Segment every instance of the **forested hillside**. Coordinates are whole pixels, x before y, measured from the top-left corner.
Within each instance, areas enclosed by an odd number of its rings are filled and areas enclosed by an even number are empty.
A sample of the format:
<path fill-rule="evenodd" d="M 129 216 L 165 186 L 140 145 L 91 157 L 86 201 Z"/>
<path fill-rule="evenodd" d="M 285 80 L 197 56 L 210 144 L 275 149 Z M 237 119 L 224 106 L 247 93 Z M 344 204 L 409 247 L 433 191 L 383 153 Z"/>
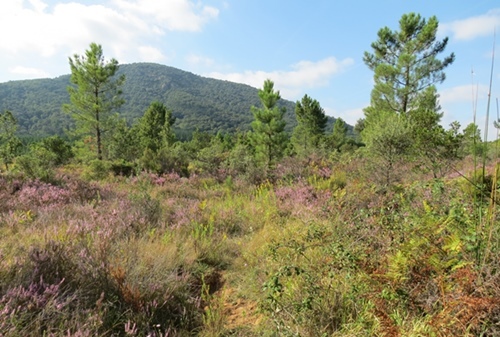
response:
<path fill-rule="evenodd" d="M 202 77 L 185 71 L 163 65 L 146 63 L 120 65 L 118 75 L 125 74 L 126 80 L 122 90 L 125 103 L 119 111 L 131 123 L 143 115 L 150 103 L 157 100 L 165 104 L 177 119 L 174 129 L 178 131 L 192 131 L 197 130 L 215 133 L 219 131 L 231 132 L 238 130 L 249 130 L 253 117 L 249 107 L 259 105 L 257 89 L 246 85 Z M 69 74 L 52 79 L 43 79 L 15 81 L 0 84 L 0 111 L 10 110 L 18 121 L 20 135 L 39 137 L 61 134 L 72 125 L 71 117 L 65 114 L 61 109 L 62 104 L 70 102 L 66 88 L 69 84 Z M 279 104 L 288 108 L 285 116 L 288 132 L 296 125 L 294 114 L 295 102 L 283 100 Z"/>
<path fill-rule="evenodd" d="M 0 83 L 0 111 L 8 110 L 13 113 L 18 122 L 20 135 L 24 136 L 28 135 L 36 137 L 40 137 L 57 134 L 62 134 L 64 129 L 66 129 L 72 125 L 71 117 L 63 113 L 61 109 L 63 103 L 67 103 L 69 98 L 66 88 L 69 83 L 69 75 L 50 79 L 41 79 L 17 81 L 13 81 L 5 83 Z"/>

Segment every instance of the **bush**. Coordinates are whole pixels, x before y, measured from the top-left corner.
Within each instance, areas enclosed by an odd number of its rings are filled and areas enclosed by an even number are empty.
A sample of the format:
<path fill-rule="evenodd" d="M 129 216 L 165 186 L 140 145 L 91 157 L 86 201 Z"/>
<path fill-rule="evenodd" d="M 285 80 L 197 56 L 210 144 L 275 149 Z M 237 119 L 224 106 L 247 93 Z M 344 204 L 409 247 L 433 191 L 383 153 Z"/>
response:
<path fill-rule="evenodd" d="M 111 171 L 112 163 L 108 161 L 95 159 L 89 162 L 88 166 L 84 168 L 83 175 L 84 180 L 102 180 L 108 177 Z"/>
<path fill-rule="evenodd" d="M 70 145 L 63 139 L 59 136 L 54 136 L 43 139 L 40 144 L 45 149 L 54 154 L 54 164 L 59 165 L 64 164 L 74 157 L 74 154 L 72 150 Z"/>
<path fill-rule="evenodd" d="M 36 179 L 49 183 L 54 181 L 55 173 L 54 168 L 57 161 L 57 156 L 52 152 L 42 147 L 35 146 L 31 148 L 28 153 L 16 158 L 16 167 L 29 178 Z"/>
<path fill-rule="evenodd" d="M 124 176 L 130 176 L 134 174 L 137 166 L 132 163 L 123 160 L 121 161 L 116 161 L 112 163 L 111 164 L 111 171 L 112 171 L 114 175 L 119 176 L 117 175 Z"/>
<path fill-rule="evenodd" d="M 357 326 L 366 332 L 376 330 L 377 324 L 372 311 L 373 307 L 362 276 L 358 269 L 359 262 L 364 257 L 363 248 L 352 244 L 347 237 L 340 238 L 340 228 L 332 232 L 330 227 L 319 224 L 309 224 L 306 228 L 291 229 L 282 235 L 281 239 L 270 245 L 268 251 L 269 259 L 266 280 L 263 285 L 265 298 L 261 302 L 261 307 L 271 318 L 276 330 L 283 336 L 328 336 L 346 331 L 346 327 Z"/>

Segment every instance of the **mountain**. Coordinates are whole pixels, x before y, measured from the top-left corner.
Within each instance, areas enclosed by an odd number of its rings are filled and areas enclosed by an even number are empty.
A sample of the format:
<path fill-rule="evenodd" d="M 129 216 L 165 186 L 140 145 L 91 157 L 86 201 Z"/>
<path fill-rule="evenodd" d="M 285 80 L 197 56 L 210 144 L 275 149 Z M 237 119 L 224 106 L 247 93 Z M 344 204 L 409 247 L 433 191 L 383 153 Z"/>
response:
<path fill-rule="evenodd" d="M 261 107 L 257 89 L 243 84 L 203 77 L 175 68 L 152 63 L 121 64 L 118 74 L 126 75 L 126 81 L 123 87 L 123 96 L 125 103 L 118 112 L 131 123 L 143 115 L 150 103 L 156 100 L 165 104 L 177 119 L 174 126 L 177 131 L 183 133 L 197 130 L 211 132 L 230 132 L 238 130 L 249 130 L 252 119 L 251 106 Z M 66 89 L 69 84 L 70 75 L 64 75 L 53 79 L 42 79 L 15 81 L 0 83 L 0 111 L 9 110 L 13 112 L 19 123 L 19 132 L 21 136 L 41 137 L 57 134 L 63 134 L 65 129 L 72 128 L 72 119 L 62 111 L 62 105 L 69 102 L 69 96 Z M 296 124 L 294 113 L 295 102 L 281 100 L 278 105 L 286 107 L 285 121 L 289 132 Z"/>

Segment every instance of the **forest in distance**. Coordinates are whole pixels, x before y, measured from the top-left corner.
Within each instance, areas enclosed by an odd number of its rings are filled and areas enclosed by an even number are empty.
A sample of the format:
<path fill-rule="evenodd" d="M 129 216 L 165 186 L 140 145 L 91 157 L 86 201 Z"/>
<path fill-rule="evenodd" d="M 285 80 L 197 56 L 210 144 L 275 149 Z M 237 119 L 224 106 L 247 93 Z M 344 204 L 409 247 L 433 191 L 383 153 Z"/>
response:
<path fill-rule="evenodd" d="M 446 79 L 445 73 L 456 57 L 447 50 L 448 37 L 437 38 L 438 18 L 404 13 L 395 31 L 383 26 L 362 59 L 373 74 L 373 89 L 363 117 L 354 126 L 327 116 L 319 101 L 306 94 L 295 103 L 283 100 L 273 80 L 265 80 L 260 89 L 201 77 L 177 69 L 150 63 L 120 65 L 116 59 L 106 59 L 102 45 L 92 42 L 86 51 L 69 57 L 70 75 L 52 79 L 8 82 L 0 85 L 0 336 L 310 336 L 500 336 L 500 236 L 499 215 L 500 141 L 483 139 L 475 120 L 463 127 L 457 121 L 444 128 L 437 87 Z"/>
<path fill-rule="evenodd" d="M 124 103 L 117 111 L 130 125 L 143 115 L 150 103 L 160 101 L 170 108 L 177 120 L 173 128 L 180 139 L 189 138 L 193 131 L 230 133 L 249 130 L 252 117 L 250 106 L 259 104 L 257 89 L 245 85 L 203 77 L 168 66 L 152 63 L 121 64 L 116 74 L 123 74 L 126 78 L 122 88 Z M 51 79 L 44 79 L 13 81 L 0 84 L 0 111 L 10 110 L 15 116 L 18 124 L 18 135 L 22 138 L 40 138 L 57 135 L 65 137 L 65 132 L 74 127 L 73 119 L 60 108 L 70 101 L 66 87 L 70 84 L 70 74 Z M 284 118 L 287 122 L 287 131 L 291 131 L 296 122 L 293 114 L 295 102 L 280 100 L 279 105 L 288 108 Z M 333 125 L 334 120 L 330 117 L 329 126 Z"/>

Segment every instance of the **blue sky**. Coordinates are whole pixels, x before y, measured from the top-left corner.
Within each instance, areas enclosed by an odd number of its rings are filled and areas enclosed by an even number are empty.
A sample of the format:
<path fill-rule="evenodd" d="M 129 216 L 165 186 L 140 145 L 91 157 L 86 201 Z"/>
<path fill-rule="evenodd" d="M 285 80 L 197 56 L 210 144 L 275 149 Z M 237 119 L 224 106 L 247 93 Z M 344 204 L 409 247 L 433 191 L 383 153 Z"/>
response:
<path fill-rule="evenodd" d="M 259 88 L 267 77 L 274 81 L 283 98 L 295 101 L 301 99 L 305 93 L 318 100 L 327 113 L 353 124 L 363 116 L 362 109 L 368 105 L 373 84 L 373 74 L 362 61 L 364 51 L 369 51 L 379 29 L 386 26 L 396 30 L 401 14 L 416 12 L 427 18 L 435 14 L 440 22 L 439 37 L 449 36 L 450 41 L 444 54 L 456 53 L 456 61 L 446 70 L 447 80 L 438 87 L 444 115 L 442 123 L 446 127 L 455 119 L 465 126 L 473 119 L 473 97 L 477 97 L 477 119 L 480 129 L 484 130 L 484 125 L 495 28 L 500 31 L 500 3 L 496 0 L 475 1 L 465 0 L 444 1 L 414 0 L 345 1 L 335 0 L 286 1 L 268 0 L 110 0 L 106 1 L 20 0 L 1 0 L 0 8 L 0 82 L 23 79 L 54 77 L 69 73 L 68 57 L 75 53 L 82 54 L 92 41 L 101 44 L 107 57 L 115 57 L 121 64 L 137 62 L 156 62 L 205 76 L 245 83 Z M 500 94 L 500 62 L 496 61 L 491 98 L 491 114 L 496 117 L 496 99 Z M 497 133 L 490 125 L 490 139 Z"/>

